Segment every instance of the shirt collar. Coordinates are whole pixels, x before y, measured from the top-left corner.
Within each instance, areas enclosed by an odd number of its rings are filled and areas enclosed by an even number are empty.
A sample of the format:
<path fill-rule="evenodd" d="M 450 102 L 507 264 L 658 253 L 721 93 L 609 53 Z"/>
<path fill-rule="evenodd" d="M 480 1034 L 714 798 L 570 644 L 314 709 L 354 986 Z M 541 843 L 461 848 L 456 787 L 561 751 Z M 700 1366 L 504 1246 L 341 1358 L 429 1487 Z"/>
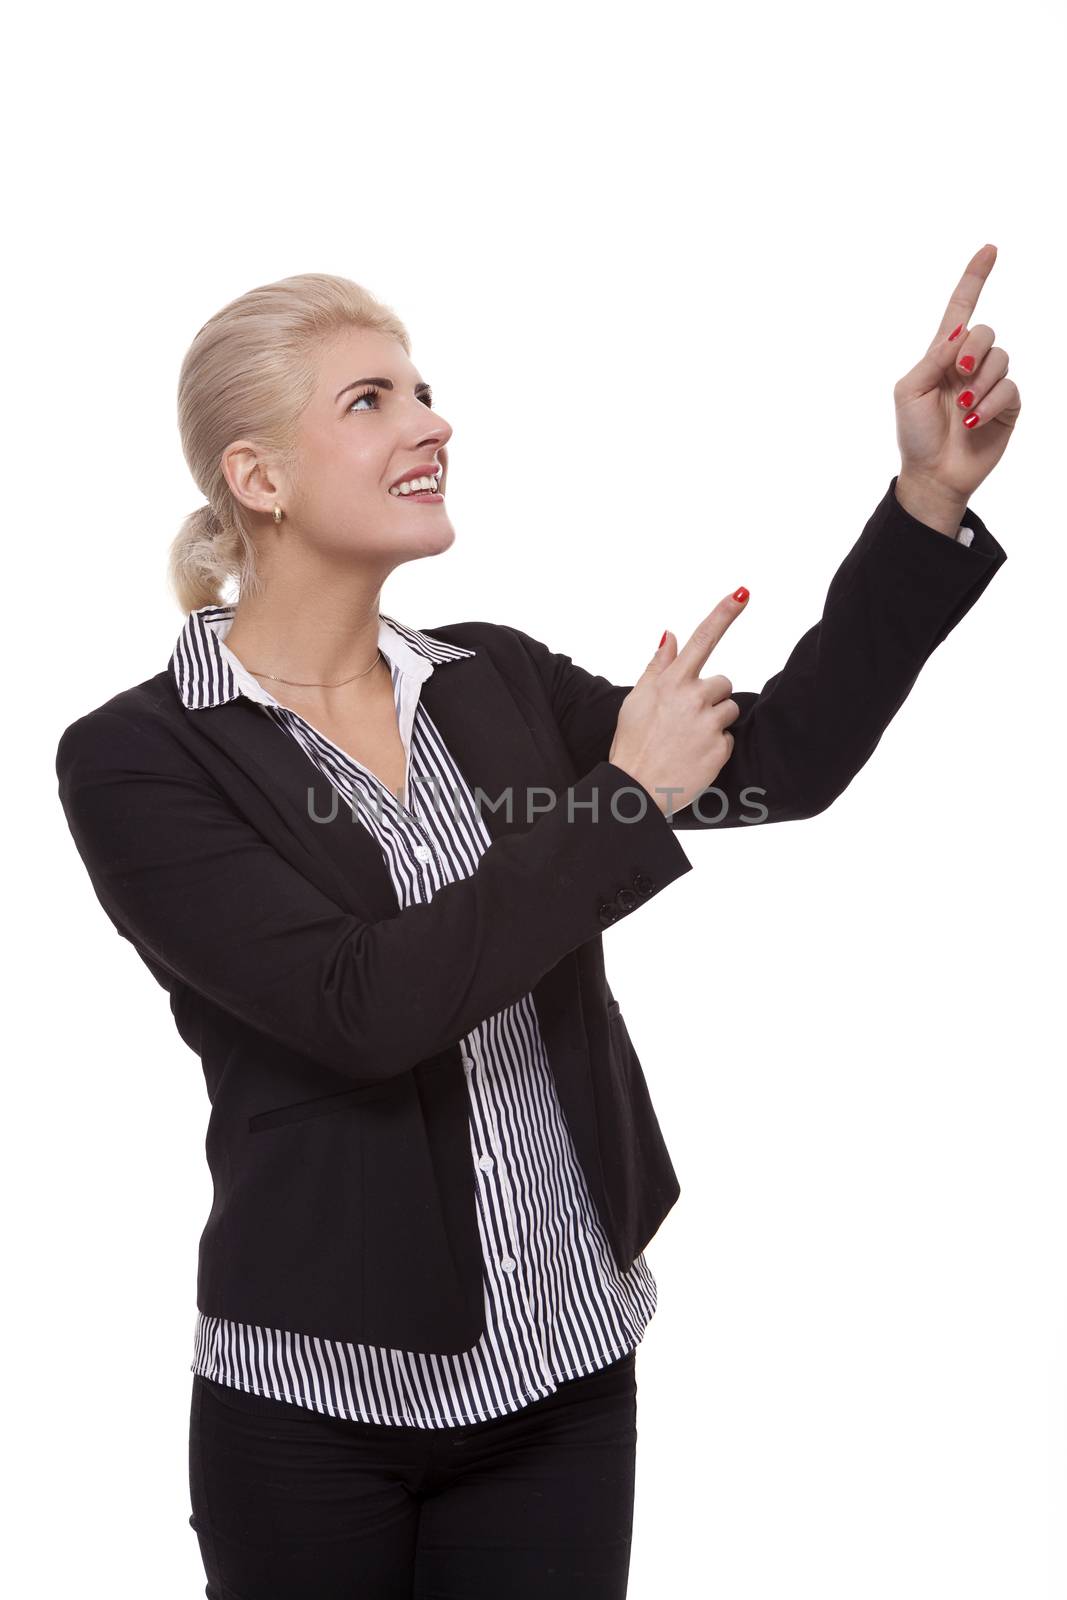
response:
<path fill-rule="evenodd" d="M 247 671 L 224 643 L 235 613 L 235 604 L 203 606 L 189 613 L 171 656 L 170 666 L 181 702 L 188 709 L 203 709 L 225 703 L 242 695 L 266 705 L 278 705 L 277 700 Z M 454 645 L 379 613 L 378 646 L 392 669 L 409 674 L 420 683 L 430 676 L 436 665 L 475 654 L 474 650 Z"/>

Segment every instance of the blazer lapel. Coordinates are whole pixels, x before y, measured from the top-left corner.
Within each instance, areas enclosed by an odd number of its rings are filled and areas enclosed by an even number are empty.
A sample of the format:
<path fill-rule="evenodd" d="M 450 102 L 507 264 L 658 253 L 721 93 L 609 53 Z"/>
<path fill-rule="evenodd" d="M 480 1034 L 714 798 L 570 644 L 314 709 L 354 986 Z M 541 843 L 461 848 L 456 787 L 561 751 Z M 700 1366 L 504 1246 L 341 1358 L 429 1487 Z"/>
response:
<path fill-rule="evenodd" d="M 543 807 L 570 779 L 559 752 L 515 698 L 485 649 L 475 655 L 439 666 L 422 685 L 421 699 L 471 789 L 491 840 L 528 829 L 541 812 L 528 810 L 529 805 Z"/>
<path fill-rule="evenodd" d="M 374 921 L 398 913 L 396 894 L 379 845 L 296 741 L 263 708 L 242 695 L 221 705 L 183 712 L 186 727 L 207 739 L 217 754 L 211 765 L 223 764 L 223 784 L 254 818 L 263 814 L 264 805 L 291 837 L 290 858 L 309 879 L 360 916 Z M 437 665 L 421 686 L 420 702 L 432 719 L 472 791 L 491 839 L 528 828 L 539 813 L 527 814 L 527 804 L 543 805 L 571 781 L 558 748 L 533 728 L 486 651 Z"/>

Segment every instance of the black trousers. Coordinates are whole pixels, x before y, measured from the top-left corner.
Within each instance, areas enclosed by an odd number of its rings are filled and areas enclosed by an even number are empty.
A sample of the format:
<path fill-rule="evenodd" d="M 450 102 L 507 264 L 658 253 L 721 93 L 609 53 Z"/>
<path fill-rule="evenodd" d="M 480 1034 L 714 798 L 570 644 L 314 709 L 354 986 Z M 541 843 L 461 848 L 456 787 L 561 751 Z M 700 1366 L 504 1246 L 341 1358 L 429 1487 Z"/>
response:
<path fill-rule="evenodd" d="M 564 1381 L 556 1393 L 507 1416 L 441 1430 L 369 1423 L 327 1416 L 282 1400 L 254 1395 L 194 1375 L 190 1419 L 189 1468 L 192 1516 L 207 1577 L 207 1600 L 456 1600 L 622 1600 L 626 1593 L 630 1558 L 637 1435 L 635 1351 L 596 1373 Z"/>

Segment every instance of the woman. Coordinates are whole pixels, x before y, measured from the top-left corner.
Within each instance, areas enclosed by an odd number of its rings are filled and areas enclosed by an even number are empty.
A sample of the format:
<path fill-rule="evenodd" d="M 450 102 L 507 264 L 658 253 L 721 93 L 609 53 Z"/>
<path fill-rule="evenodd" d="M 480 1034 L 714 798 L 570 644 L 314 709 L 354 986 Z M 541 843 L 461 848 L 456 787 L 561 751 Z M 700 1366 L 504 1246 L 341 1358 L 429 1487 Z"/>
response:
<path fill-rule="evenodd" d="M 420 630 L 379 611 L 382 583 L 401 562 L 444 552 L 455 538 L 444 495 L 451 428 L 436 411 L 395 314 L 347 279 L 305 274 L 251 291 L 210 319 L 187 352 L 178 389 L 182 448 L 206 500 L 174 542 L 171 572 L 185 620 L 167 668 L 70 724 L 56 754 L 62 806 L 102 906 L 166 990 L 180 1034 L 202 1059 L 211 1106 L 207 1143 L 215 1200 L 200 1242 L 189 1456 L 192 1515 L 212 1596 L 624 1596 L 629 1562 L 636 1442 L 635 1351 L 657 1300 L 643 1250 L 680 1192 L 634 1048 L 605 979 L 601 933 L 691 868 L 677 830 L 801 819 L 827 808 L 865 762 L 930 654 L 973 604 L 1006 555 L 966 502 L 1003 452 L 1020 403 L 990 329 L 966 325 L 996 252 L 988 245 L 969 264 L 928 353 L 895 389 L 902 468 L 831 582 L 822 616 L 759 695 L 699 672 L 748 597 L 742 587 L 714 607 L 681 650 L 666 631 L 637 686 L 614 686 L 510 625 L 473 622 Z"/>

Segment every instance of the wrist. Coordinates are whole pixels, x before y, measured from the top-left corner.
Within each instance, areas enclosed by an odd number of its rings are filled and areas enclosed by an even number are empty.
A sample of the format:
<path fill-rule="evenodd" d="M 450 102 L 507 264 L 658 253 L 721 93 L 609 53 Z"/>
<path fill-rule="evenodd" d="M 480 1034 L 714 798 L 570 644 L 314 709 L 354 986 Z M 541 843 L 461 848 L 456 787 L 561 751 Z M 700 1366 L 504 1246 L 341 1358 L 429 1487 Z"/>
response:
<path fill-rule="evenodd" d="M 956 537 L 967 507 L 967 499 L 925 478 L 902 469 L 897 478 L 895 489 L 895 497 L 904 510 L 923 524 L 952 538 Z"/>

